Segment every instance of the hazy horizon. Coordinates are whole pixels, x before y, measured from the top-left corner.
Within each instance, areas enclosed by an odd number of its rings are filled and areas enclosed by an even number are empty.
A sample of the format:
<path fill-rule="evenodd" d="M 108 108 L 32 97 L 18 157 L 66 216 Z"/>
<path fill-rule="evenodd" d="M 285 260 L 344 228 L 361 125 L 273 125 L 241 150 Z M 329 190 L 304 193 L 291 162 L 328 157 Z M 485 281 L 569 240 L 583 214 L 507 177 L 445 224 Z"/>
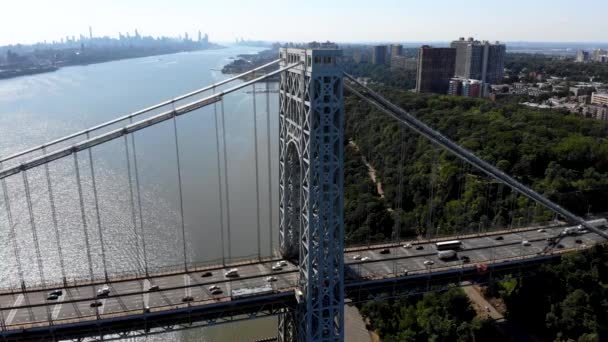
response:
<path fill-rule="evenodd" d="M 481 40 L 517 42 L 603 43 L 607 41 L 608 23 L 604 15 L 608 12 L 608 2 L 599 0 L 580 0 L 574 7 L 572 2 L 563 0 L 511 1 L 508 6 L 475 0 L 464 3 L 456 3 L 445 0 L 417 3 L 394 0 L 378 0 L 372 3 L 360 0 L 336 0 L 330 3 L 319 0 L 311 0 L 304 2 L 269 0 L 250 1 L 226 0 L 221 2 L 204 0 L 181 0 L 168 3 L 151 0 L 120 1 L 116 0 L 92 0 L 86 3 L 74 0 L 59 0 L 51 2 L 23 0 L 5 4 L 3 12 L 7 14 L 0 22 L 0 45 L 59 41 L 67 36 L 88 35 L 90 25 L 94 36 L 117 37 L 119 32 L 132 34 L 136 28 L 142 35 L 162 36 L 177 36 L 186 33 L 195 38 L 198 31 L 209 34 L 212 42 L 231 42 L 238 38 L 285 42 L 289 41 L 300 42 L 329 40 L 343 43 L 372 42 L 445 42 L 461 37 L 473 36 Z"/>

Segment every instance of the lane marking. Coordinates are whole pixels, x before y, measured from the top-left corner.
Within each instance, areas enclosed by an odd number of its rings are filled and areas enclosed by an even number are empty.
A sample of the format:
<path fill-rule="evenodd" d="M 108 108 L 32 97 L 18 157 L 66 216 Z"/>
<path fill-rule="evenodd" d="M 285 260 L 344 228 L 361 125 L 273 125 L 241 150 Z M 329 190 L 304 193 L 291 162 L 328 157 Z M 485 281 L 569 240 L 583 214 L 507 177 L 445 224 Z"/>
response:
<path fill-rule="evenodd" d="M 18 310 L 16 309 L 12 309 L 9 313 L 6 319 L 6 325 L 10 325 L 15 317 L 16 314 Z M 12 306 L 14 307 L 19 306 L 21 305 L 25 298 L 23 294 L 19 294 L 19 295 Z"/>
<path fill-rule="evenodd" d="M 66 295 L 64 292 L 57 300 L 57 304 L 55 304 L 53 308 L 51 318 L 52 316 L 52 320 L 56 320 L 58 317 L 62 306 L 61 301 L 62 303 L 66 296 Z"/>
<path fill-rule="evenodd" d="M 189 287 L 191 282 L 191 278 L 186 274 L 184 274 L 183 277 L 184 281 L 184 285 L 186 286 L 184 290 L 185 290 L 185 296 L 191 296 L 191 288 Z"/>
<path fill-rule="evenodd" d="M 144 307 L 148 307 L 149 305 L 149 301 L 150 293 L 146 291 L 143 295 L 143 303 Z M 150 288 L 151 284 L 149 280 L 149 279 L 145 278 L 143 282 L 143 291 Z"/>

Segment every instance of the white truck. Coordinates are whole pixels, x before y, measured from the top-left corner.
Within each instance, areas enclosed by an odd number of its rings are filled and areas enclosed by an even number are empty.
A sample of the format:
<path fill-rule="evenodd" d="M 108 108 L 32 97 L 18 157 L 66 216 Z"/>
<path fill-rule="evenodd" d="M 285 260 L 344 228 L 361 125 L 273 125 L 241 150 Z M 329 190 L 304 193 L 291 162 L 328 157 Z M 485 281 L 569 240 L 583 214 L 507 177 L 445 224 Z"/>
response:
<path fill-rule="evenodd" d="M 443 251 L 438 251 L 437 256 L 440 260 L 446 260 L 454 258 L 456 256 L 456 252 L 453 250 L 445 250 Z"/>

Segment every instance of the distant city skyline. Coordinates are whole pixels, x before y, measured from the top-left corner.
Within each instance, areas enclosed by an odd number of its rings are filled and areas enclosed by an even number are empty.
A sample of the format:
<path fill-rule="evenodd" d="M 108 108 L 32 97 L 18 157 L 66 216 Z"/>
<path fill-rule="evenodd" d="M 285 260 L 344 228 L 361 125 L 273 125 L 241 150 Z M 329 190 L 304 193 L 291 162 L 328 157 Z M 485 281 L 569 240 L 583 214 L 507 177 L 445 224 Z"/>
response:
<path fill-rule="evenodd" d="M 58 41 L 67 36 L 88 36 L 91 26 L 93 36 L 106 36 L 117 37 L 119 33 L 133 32 L 136 28 L 142 35 L 163 36 L 178 36 L 186 33 L 195 38 L 199 30 L 209 34 L 211 41 L 230 42 L 238 38 L 273 41 L 293 41 L 300 42 L 326 40 L 342 42 L 447 42 L 462 36 L 474 36 L 484 40 L 515 42 L 606 42 L 608 3 L 604 0 L 580 0 L 574 7 L 572 2 L 563 0 L 511 1 L 506 5 L 477 0 L 458 2 L 443 0 L 420 2 L 397 0 L 378 0 L 373 2 L 358 0 L 335 0 L 331 2 L 312 0 L 304 2 L 269 0 L 248 1 L 236 0 L 213 1 L 205 0 L 179 0 L 169 3 L 152 0 L 92 0 L 83 5 L 82 1 L 70 0 L 58 0 L 51 2 L 20 0 L 5 4 L 3 10 L 5 14 L 0 22 L 0 45 Z"/>

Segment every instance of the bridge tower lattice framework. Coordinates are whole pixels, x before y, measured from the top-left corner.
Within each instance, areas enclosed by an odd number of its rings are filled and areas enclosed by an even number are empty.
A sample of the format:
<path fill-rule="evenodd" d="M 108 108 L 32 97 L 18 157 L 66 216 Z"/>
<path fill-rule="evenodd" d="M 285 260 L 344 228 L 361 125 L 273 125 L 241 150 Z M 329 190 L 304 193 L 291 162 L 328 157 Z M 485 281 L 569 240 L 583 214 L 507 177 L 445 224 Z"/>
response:
<path fill-rule="evenodd" d="M 297 309 L 279 316 L 279 341 L 344 341 L 344 263 L 343 259 L 344 235 L 343 215 L 344 197 L 344 125 L 343 74 L 337 64 L 341 49 L 303 49 L 283 48 L 280 52 L 282 66 L 300 62 L 301 64 L 281 74 L 279 93 L 279 198 L 280 251 L 283 257 L 298 262 L 299 268 L 298 286 L 301 296 Z"/>

